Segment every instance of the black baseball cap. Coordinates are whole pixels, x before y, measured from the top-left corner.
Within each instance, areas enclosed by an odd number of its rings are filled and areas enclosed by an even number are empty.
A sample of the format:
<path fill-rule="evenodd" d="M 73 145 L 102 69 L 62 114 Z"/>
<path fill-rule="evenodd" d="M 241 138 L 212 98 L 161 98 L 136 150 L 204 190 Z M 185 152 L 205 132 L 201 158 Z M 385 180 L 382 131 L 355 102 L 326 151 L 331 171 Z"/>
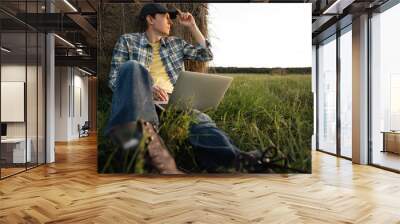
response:
<path fill-rule="evenodd" d="M 158 3 L 148 3 L 143 6 L 140 12 L 139 17 L 141 19 L 145 19 L 147 15 L 150 15 L 158 13 L 169 13 L 171 19 L 175 19 L 178 13 L 176 9 L 169 9 L 162 5 Z"/>

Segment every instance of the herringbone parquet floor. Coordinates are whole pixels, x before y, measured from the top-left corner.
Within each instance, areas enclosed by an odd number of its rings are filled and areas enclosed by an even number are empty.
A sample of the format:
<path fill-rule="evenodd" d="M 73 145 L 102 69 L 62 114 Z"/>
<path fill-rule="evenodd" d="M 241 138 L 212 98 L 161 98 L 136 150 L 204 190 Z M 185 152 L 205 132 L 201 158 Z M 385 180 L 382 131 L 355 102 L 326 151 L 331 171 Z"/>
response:
<path fill-rule="evenodd" d="M 96 137 L 89 137 L 80 141 L 57 145 L 56 163 L 40 167 L 7 179 L 0 181 L 0 223 L 165 223 L 371 223 L 375 224 L 400 223 L 400 175 L 372 167 L 355 165 L 348 161 L 318 152 L 313 152 L 313 175 L 278 175 L 198 177 L 136 177 L 129 175 L 98 175 L 96 169 Z"/>

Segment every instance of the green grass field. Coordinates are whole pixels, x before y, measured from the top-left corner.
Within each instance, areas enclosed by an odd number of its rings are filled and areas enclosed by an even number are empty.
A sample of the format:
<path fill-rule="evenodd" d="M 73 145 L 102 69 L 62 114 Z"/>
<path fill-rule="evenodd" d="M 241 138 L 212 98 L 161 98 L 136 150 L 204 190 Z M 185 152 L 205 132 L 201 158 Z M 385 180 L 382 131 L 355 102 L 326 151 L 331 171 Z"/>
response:
<path fill-rule="evenodd" d="M 311 141 L 313 118 L 313 100 L 311 90 L 311 75 L 290 75 L 282 76 L 239 74 L 232 74 L 234 80 L 223 101 L 218 108 L 218 109 L 209 113 L 216 122 L 220 128 L 227 132 L 237 146 L 242 150 L 264 149 L 271 145 L 276 146 L 279 150 L 279 157 L 284 158 L 278 163 L 289 168 L 288 170 L 276 169 L 275 172 L 291 172 L 296 170 L 303 172 L 311 172 Z"/>
<path fill-rule="evenodd" d="M 294 172 L 311 173 L 311 141 L 313 112 L 311 86 L 311 75 L 286 75 L 282 76 L 251 74 L 223 74 L 234 77 L 234 81 L 217 109 L 207 112 L 217 124 L 217 126 L 226 132 L 237 146 L 242 150 L 247 151 L 258 149 L 264 150 L 271 146 L 275 146 L 278 150 L 274 157 L 276 160 L 271 168 L 264 172 L 279 173 L 289 173 Z M 192 151 L 186 140 L 189 134 L 188 128 L 192 119 L 188 113 L 184 113 L 177 116 L 173 111 L 169 111 L 161 117 L 162 124 L 160 134 L 175 158 L 179 166 L 190 172 L 203 172 L 198 168 Z M 110 160 L 112 149 L 104 139 L 100 139 L 99 150 L 99 172 L 118 172 L 131 171 L 114 159 Z M 135 172 L 147 173 L 147 169 L 135 167 Z M 233 172 L 233 170 L 222 169 L 221 172 Z M 102 167 L 108 161 L 108 167 Z M 103 121 L 108 116 L 101 116 Z M 138 162 L 142 164 L 139 157 Z"/>

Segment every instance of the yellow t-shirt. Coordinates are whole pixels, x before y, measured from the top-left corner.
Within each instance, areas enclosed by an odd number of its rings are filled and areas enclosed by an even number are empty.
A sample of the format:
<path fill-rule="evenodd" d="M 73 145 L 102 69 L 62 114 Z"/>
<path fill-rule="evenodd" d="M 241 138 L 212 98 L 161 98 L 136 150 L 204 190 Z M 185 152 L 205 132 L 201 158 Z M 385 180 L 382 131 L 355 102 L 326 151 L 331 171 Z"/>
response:
<path fill-rule="evenodd" d="M 154 82 L 153 84 L 159 86 L 169 93 L 172 93 L 173 89 L 173 86 L 166 71 L 165 66 L 164 66 L 160 56 L 160 43 L 159 41 L 155 43 L 150 43 L 153 49 L 153 58 L 152 62 L 149 67 L 149 71 L 151 75 Z"/>

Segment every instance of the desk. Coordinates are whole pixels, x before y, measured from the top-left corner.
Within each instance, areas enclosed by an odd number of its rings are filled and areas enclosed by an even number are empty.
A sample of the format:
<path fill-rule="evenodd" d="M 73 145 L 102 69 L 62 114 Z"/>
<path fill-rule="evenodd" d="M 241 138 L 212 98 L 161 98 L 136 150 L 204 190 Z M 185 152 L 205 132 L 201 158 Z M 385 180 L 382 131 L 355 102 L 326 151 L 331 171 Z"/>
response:
<path fill-rule="evenodd" d="M 383 133 L 383 151 L 381 152 L 390 152 L 400 154 L 400 131 L 385 131 L 380 133 Z"/>
<path fill-rule="evenodd" d="M 7 138 L 5 139 L 1 139 L 1 148 L 2 152 L 1 153 L 2 159 L 3 159 L 8 163 L 20 163 L 31 162 L 31 148 L 32 142 L 30 138 L 27 138 L 27 140 L 25 143 L 25 138 Z M 25 146 L 26 142 L 28 143 L 26 149 L 27 149 L 25 154 Z"/>

